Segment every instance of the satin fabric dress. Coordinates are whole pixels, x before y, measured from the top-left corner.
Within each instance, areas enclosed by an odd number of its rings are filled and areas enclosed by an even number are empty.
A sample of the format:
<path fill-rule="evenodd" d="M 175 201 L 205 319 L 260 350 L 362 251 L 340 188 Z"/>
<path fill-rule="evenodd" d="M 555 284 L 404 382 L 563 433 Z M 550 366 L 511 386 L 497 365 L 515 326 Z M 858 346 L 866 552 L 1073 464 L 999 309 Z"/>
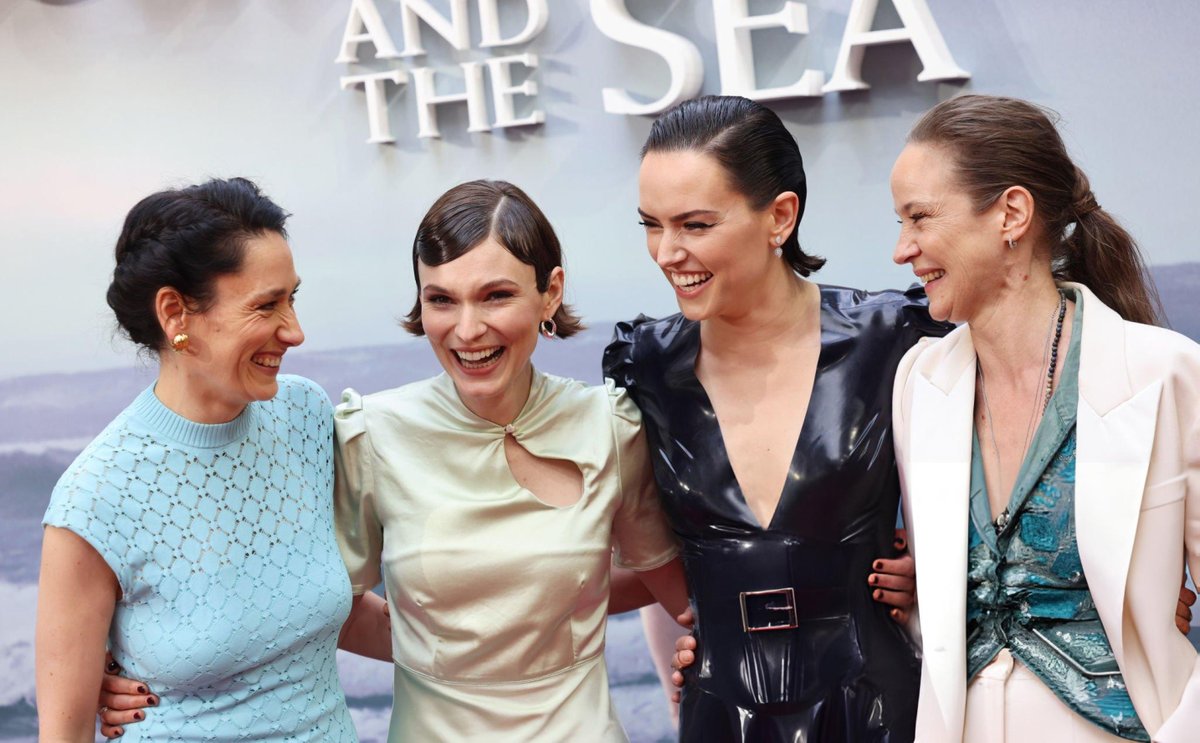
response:
<path fill-rule="evenodd" d="M 338 540 L 355 595 L 384 582 L 390 605 L 395 673 L 389 742 L 477 741 L 626 741 L 611 702 L 603 653 L 611 563 L 637 570 L 662 566 L 679 552 L 656 497 L 638 410 L 623 392 L 534 372 L 528 402 L 510 426 L 502 427 L 475 416 L 461 402 L 450 378 L 445 375 L 369 396 L 347 391 L 335 415 L 336 444 L 335 522 Z M 535 457 L 575 462 L 583 476 L 582 498 L 571 506 L 548 506 L 514 480 L 504 452 L 504 437 L 510 434 Z"/>
<path fill-rule="evenodd" d="M 944 335 L 951 327 L 930 320 L 922 291 L 873 293 L 821 286 L 821 348 L 811 399 L 791 464 L 776 511 L 765 529 L 746 505 L 729 461 L 713 407 L 694 372 L 700 345 L 700 325 L 677 315 L 656 321 L 645 318 L 619 325 L 604 358 L 605 375 L 627 389 L 643 412 L 657 482 L 673 528 L 683 544 L 683 556 L 695 611 L 698 652 L 682 697 L 680 740 L 687 742 L 778 741 L 895 743 L 912 740 L 920 669 L 912 641 L 873 599 L 867 581 L 874 558 L 891 554 L 899 496 L 891 433 L 891 394 L 894 371 L 903 354 L 923 335 Z"/>

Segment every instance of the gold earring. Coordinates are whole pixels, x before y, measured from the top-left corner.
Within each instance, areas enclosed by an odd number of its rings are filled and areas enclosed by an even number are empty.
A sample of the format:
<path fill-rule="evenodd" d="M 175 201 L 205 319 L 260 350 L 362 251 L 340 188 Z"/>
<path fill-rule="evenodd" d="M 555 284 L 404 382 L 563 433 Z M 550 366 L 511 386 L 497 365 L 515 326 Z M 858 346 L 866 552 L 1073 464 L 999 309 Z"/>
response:
<path fill-rule="evenodd" d="M 186 333 L 179 333 L 173 337 L 170 344 L 173 351 L 177 353 L 181 353 L 189 347 L 190 339 Z"/>

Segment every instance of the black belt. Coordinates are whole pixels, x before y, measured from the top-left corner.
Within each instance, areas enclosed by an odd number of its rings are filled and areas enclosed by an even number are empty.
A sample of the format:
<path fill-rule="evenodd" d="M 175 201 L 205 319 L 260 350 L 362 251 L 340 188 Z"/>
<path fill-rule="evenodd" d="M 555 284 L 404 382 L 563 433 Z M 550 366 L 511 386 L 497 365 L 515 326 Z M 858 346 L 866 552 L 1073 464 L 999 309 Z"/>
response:
<path fill-rule="evenodd" d="M 699 646 L 693 677 L 704 689 L 745 707 L 799 702 L 840 686 L 840 679 L 858 678 L 865 667 L 862 632 L 871 625 L 884 625 L 885 641 L 896 646 L 911 660 L 911 651 L 881 607 L 875 606 L 866 580 L 880 549 L 873 543 L 822 543 L 774 533 L 752 533 L 741 539 L 731 538 L 685 542 L 684 557 L 696 612 L 696 630 Z"/>

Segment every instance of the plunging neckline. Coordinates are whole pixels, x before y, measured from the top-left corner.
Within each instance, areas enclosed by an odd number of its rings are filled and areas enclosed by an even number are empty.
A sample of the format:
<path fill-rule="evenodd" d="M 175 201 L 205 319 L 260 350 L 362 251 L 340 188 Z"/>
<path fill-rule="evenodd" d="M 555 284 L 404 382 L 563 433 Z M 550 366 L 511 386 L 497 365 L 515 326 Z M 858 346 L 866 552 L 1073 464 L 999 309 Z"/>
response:
<path fill-rule="evenodd" d="M 690 386 L 694 386 L 705 408 L 710 411 L 717 430 L 717 441 L 724 459 L 722 467 L 736 490 L 739 503 L 748 518 L 748 522 L 761 531 L 769 531 L 773 529 L 788 491 L 789 475 L 795 468 L 796 461 L 809 428 L 810 413 L 817 396 L 820 376 L 827 360 L 828 334 L 826 319 L 826 300 L 818 284 L 818 316 L 820 347 L 810 386 L 808 401 L 778 497 L 771 511 L 770 518 L 764 525 L 749 504 L 733 466 L 725 440 L 724 432 L 711 399 L 695 371 L 701 346 L 699 321 L 690 321 L 684 332 L 688 352 L 681 354 L 678 367 L 671 370 L 670 376 L 676 377 L 675 382 L 685 382 Z M 685 379 L 677 379 L 681 375 L 686 375 Z"/>

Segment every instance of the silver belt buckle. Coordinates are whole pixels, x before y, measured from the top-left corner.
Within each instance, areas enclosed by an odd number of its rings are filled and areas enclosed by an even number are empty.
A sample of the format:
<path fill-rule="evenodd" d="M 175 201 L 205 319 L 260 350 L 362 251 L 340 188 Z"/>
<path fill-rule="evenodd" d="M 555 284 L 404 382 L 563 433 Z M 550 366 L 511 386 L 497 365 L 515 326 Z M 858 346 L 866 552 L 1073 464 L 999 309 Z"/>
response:
<path fill-rule="evenodd" d="M 798 627 L 798 617 L 796 609 L 795 594 L 793 587 L 739 593 L 743 629 L 747 632 L 794 629 Z M 761 610 L 786 612 L 786 621 L 758 626 L 750 626 L 747 604 L 748 600 L 755 602 L 762 601 Z M 783 600 L 783 605 L 770 603 L 770 597 L 777 597 Z"/>

